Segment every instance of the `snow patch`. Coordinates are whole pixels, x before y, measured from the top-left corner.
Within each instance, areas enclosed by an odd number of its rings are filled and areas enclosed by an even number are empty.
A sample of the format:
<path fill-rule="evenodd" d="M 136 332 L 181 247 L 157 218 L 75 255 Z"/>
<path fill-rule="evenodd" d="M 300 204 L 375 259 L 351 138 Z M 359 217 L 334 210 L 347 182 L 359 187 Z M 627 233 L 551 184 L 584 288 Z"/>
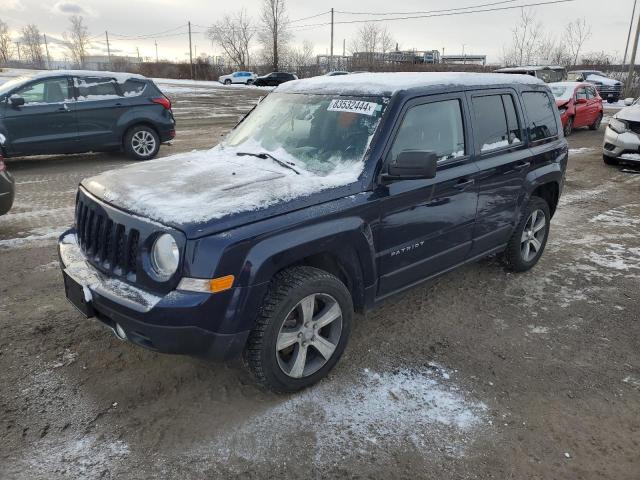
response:
<path fill-rule="evenodd" d="M 578 155 L 591 152 L 595 150 L 594 149 L 589 147 L 580 147 L 582 148 L 569 149 L 569 151 L 568 151 L 570 155 Z"/>
<path fill-rule="evenodd" d="M 58 238 L 61 233 L 67 228 L 65 227 L 44 227 L 31 230 L 27 236 L 0 240 L 0 249 L 19 248 L 36 247 L 45 244 L 54 239 Z"/>

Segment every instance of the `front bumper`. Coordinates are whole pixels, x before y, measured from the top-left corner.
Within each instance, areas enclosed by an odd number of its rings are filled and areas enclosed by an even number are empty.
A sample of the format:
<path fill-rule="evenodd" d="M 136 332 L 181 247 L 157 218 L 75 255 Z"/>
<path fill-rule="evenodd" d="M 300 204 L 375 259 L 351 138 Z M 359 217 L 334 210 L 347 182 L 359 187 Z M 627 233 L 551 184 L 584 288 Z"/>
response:
<path fill-rule="evenodd" d="M 635 133 L 629 131 L 622 133 L 618 133 L 607 127 L 605 131 L 605 134 L 603 146 L 603 154 L 608 157 L 615 158 L 619 158 L 625 154 L 636 154 L 640 153 L 640 137 Z"/>
<path fill-rule="evenodd" d="M 201 326 L 192 324 L 194 318 L 206 319 L 205 304 L 210 300 L 211 294 L 173 291 L 163 296 L 155 295 L 116 279 L 105 276 L 87 262 L 78 244 L 74 232 L 70 231 L 62 235 L 58 245 L 60 262 L 65 284 L 66 295 L 70 302 L 88 317 L 95 317 L 115 332 L 118 325 L 126 334 L 126 339 L 135 344 L 151 350 L 166 353 L 195 355 L 217 360 L 225 360 L 239 355 L 243 350 L 249 331 L 226 333 L 215 332 Z"/>

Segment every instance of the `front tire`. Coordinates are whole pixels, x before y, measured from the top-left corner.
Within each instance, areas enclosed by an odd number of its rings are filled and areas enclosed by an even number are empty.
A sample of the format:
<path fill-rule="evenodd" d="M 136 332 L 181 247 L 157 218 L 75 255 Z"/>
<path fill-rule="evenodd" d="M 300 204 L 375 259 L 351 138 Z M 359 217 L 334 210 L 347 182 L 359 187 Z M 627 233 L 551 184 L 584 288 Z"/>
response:
<path fill-rule="evenodd" d="M 230 79 L 226 79 L 224 82 L 224 85 L 230 85 L 232 83 Z"/>
<path fill-rule="evenodd" d="M 569 117 L 564 127 L 564 136 L 567 137 L 572 134 L 573 128 L 573 117 Z"/>
<path fill-rule="evenodd" d="M 605 164 L 614 166 L 619 164 L 618 160 L 617 159 L 603 154 L 603 160 Z"/>
<path fill-rule="evenodd" d="M 504 259 L 507 266 L 510 270 L 517 272 L 523 272 L 532 268 L 539 260 L 544 250 L 548 238 L 550 222 L 550 211 L 547 202 L 543 199 L 536 196 L 532 196 L 522 217 L 507 245 L 504 255 Z"/>
<path fill-rule="evenodd" d="M 600 126 L 603 116 L 601 112 L 596 119 L 594 121 L 589 127 L 590 130 L 597 130 L 601 127 Z"/>
<path fill-rule="evenodd" d="M 160 146 L 160 140 L 158 135 L 153 128 L 143 125 L 138 125 L 129 129 L 125 137 L 124 144 L 125 152 L 131 159 L 143 161 L 153 159 L 158 153 Z"/>
<path fill-rule="evenodd" d="M 280 393 L 298 391 L 314 384 L 327 375 L 342 355 L 350 334 L 353 312 L 352 299 L 346 286 L 335 276 L 325 271 L 310 267 L 302 266 L 285 270 L 277 274 L 272 281 L 258 316 L 256 324 L 249 336 L 245 356 L 249 367 L 259 382 L 272 391 Z"/>

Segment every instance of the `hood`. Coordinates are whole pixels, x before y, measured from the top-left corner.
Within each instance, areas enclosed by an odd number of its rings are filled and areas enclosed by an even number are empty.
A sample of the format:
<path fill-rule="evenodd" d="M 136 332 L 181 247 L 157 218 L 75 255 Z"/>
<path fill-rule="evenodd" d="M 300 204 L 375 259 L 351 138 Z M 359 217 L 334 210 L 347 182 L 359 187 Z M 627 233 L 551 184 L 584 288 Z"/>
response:
<path fill-rule="evenodd" d="M 82 187 L 99 199 L 115 207 L 183 231 L 190 237 L 205 235 L 352 194 L 359 191 L 358 178 L 365 163 L 357 162 L 340 166 L 323 175 L 310 172 L 295 163 L 300 175 L 268 159 L 237 155 L 238 151 L 260 151 L 244 145 L 239 150 L 220 146 L 206 151 L 195 151 L 154 160 L 103 173 L 81 181 Z M 277 158 L 292 161 L 283 149 L 271 153 Z"/>
<path fill-rule="evenodd" d="M 557 107 L 559 108 L 567 106 L 570 101 L 571 100 L 563 99 L 556 99 L 555 102 Z"/>
<path fill-rule="evenodd" d="M 626 107 L 620 110 L 614 117 L 623 120 L 636 122 L 640 122 L 640 105 L 631 105 L 633 106 Z"/>
<path fill-rule="evenodd" d="M 586 80 L 590 82 L 596 82 L 600 83 L 604 85 L 614 86 L 619 85 L 622 83 L 618 81 L 610 78 L 601 76 L 599 75 L 592 74 L 587 76 Z"/>

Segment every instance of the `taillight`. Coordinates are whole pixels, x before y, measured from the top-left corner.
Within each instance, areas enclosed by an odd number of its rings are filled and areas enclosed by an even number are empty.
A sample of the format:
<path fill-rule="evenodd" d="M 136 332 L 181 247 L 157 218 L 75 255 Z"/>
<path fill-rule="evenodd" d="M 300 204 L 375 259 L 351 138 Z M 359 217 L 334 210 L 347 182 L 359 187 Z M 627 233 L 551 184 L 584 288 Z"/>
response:
<path fill-rule="evenodd" d="M 165 109 L 170 110 L 171 108 L 171 103 L 169 99 L 165 97 L 157 97 L 159 98 L 154 98 L 150 100 L 154 103 L 156 103 L 162 105 Z"/>

